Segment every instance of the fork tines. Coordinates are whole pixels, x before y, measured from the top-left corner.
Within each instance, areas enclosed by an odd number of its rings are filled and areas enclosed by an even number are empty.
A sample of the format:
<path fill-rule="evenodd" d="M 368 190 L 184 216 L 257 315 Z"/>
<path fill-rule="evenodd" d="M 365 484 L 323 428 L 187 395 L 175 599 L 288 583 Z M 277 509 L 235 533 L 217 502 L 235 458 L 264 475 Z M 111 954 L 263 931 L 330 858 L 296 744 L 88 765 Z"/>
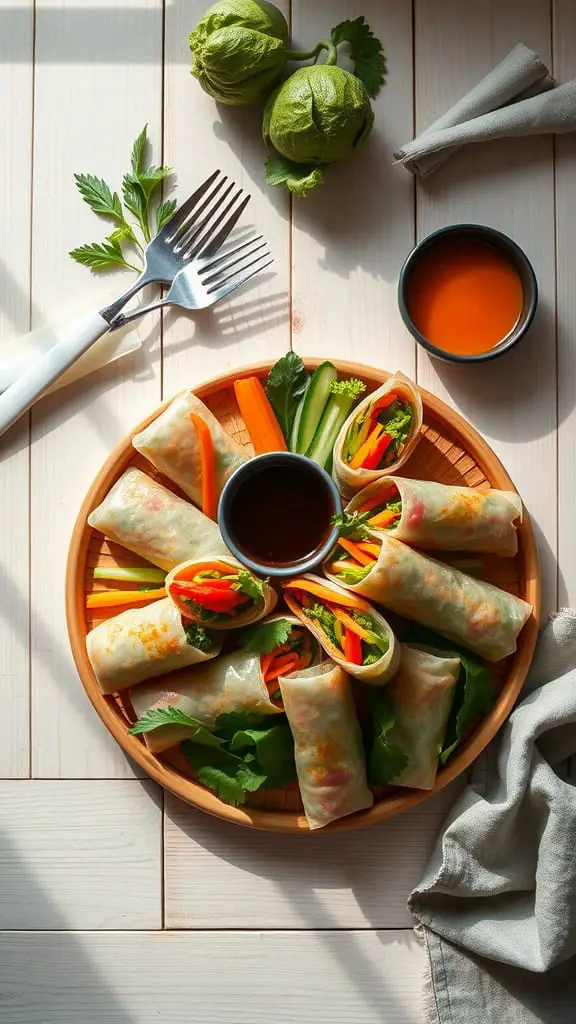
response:
<path fill-rule="evenodd" d="M 209 294 L 217 301 L 262 271 L 274 261 L 262 236 L 255 237 L 207 262 L 198 272 L 204 286 Z"/>

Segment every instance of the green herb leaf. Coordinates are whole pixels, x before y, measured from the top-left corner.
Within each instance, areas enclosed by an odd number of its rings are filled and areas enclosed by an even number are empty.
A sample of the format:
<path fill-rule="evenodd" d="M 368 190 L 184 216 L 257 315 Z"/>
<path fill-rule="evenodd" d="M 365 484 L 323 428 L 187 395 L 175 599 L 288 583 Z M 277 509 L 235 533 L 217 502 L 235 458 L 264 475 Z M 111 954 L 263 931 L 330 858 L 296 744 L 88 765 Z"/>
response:
<path fill-rule="evenodd" d="M 320 626 L 320 627 L 332 643 L 338 648 L 340 647 L 335 630 L 336 619 L 332 612 L 319 602 L 317 602 L 310 606 L 302 609 L 304 615 Z"/>
<path fill-rule="evenodd" d="M 364 580 L 371 570 L 372 566 L 364 566 L 357 569 L 343 569 L 335 574 L 338 580 L 350 586 L 358 584 Z"/>
<path fill-rule="evenodd" d="M 150 708 L 129 730 L 130 734 L 137 735 L 150 732 L 157 728 L 168 725 L 183 725 L 194 730 L 192 739 L 195 744 L 204 747 L 222 747 L 223 740 L 217 737 L 211 732 L 198 720 L 186 714 L 177 708 L 171 706 L 163 708 Z"/>
<path fill-rule="evenodd" d="M 227 712 L 220 715 L 215 721 L 214 730 L 220 736 L 227 740 L 231 740 L 238 731 L 253 729 L 262 729 L 267 727 L 269 720 L 267 716 L 253 712 L 237 711 L 239 712 Z"/>
<path fill-rule="evenodd" d="M 290 351 L 275 363 L 268 376 L 266 383 L 266 393 L 287 442 L 289 442 L 296 413 L 300 402 L 306 390 L 308 376 L 302 360 L 295 352 Z"/>
<path fill-rule="evenodd" d="M 372 98 L 376 97 L 384 83 L 386 74 L 386 61 L 383 51 L 382 43 L 374 35 L 362 16 L 355 19 L 343 21 L 331 31 L 331 41 L 336 46 L 345 42 L 350 43 L 350 56 L 354 64 L 354 74 L 364 85 L 368 93 Z"/>
<path fill-rule="evenodd" d="M 96 242 L 83 245 L 73 250 L 69 254 L 75 261 L 95 270 L 108 269 L 112 267 L 122 267 L 134 270 L 139 270 L 125 259 L 118 241 L 112 241 L 108 239 L 101 243 Z"/>
<path fill-rule="evenodd" d="M 177 206 L 177 199 L 171 199 L 160 203 L 156 212 L 156 233 L 159 233 L 160 231 L 171 218 L 176 210 Z"/>
<path fill-rule="evenodd" d="M 74 177 L 81 196 L 94 212 L 101 215 L 110 217 L 121 223 L 125 222 L 120 199 L 117 193 L 112 191 L 104 180 L 93 175 L 87 174 L 75 174 Z"/>
<path fill-rule="evenodd" d="M 329 386 L 330 394 L 344 396 L 355 402 L 366 389 L 366 384 L 362 381 L 356 378 L 349 378 L 341 380 L 331 381 Z"/>
<path fill-rule="evenodd" d="M 350 512 L 344 511 L 334 515 L 332 519 L 332 524 L 338 527 L 339 532 L 339 536 L 351 539 L 365 539 L 368 535 L 368 529 L 366 524 L 373 514 L 372 511 L 361 513 L 357 511 Z"/>
<path fill-rule="evenodd" d="M 256 760 L 260 770 L 265 774 L 268 788 L 281 788 L 290 782 L 295 781 L 297 777 L 294 756 L 294 743 L 290 727 L 286 722 L 262 729 L 246 729 L 235 733 L 230 744 L 230 751 L 237 751 L 252 747 L 255 751 Z"/>
<path fill-rule="evenodd" d="M 134 142 L 131 154 L 131 167 L 132 175 L 137 178 L 142 169 L 143 156 L 147 141 L 147 124 L 146 124 Z"/>
<path fill-rule="evenodd" d="M 368 780 L 371 785 L 387 785 L 407 767 L 409 760 L 405 751 L 387 738 L 395 723 L 395 712 L 390 695 L 382 688 L 371 687 L 365 689 L 365 704 L 369 719 L 370 738 L 368 746 L 367 757 Z"/>
<path fill-rule="evenodd" d="M 215 643 L 215 639 L 214 635 L 199 624 L 192 623 L 185 628 L 186 639 L 188 644 L 205 653 L 209 653 L 214 649 Z"/>
<path fill-rule="evenodd" d="M 237 583 L 233 584 L 232 588 L 244 593 L 256 602 L 262 601 L 264 596 L 264 581 L 259 580 L 246 570 L 239 570 Z"/>
<path fill-rule="evenodd" d="M 159 184 L 172 173 L 172 168 L 168 167 L 158 167 L 153 165 L 139 174 L 137 180 L 143 191 L 148 202 L 154 191 Z"/>
<path fill-rule="evenodd" d="M 148 225 L 147 208 L 147 199 L 137 179 L 128 174 L 123 176 L 122 185 L 122 191 L 124 202 L 129 211 L 137 218 L 145 238 L 147 242 L 150 241 L 150 234 Z"/>
<path fill-rule="evenodd" d="M 260 654 L 270 654 L 277 647 L 285 643 L 290 637 L 293 626 L 287 619 L 278 619 L 278 620 L 253 626 L 243 634 L 239 645 L 243 651 Z"/>
<path fill-rule="evenodd" d="M 314 188 L 323 183 L 324 179 L 323 170 L 319 167 L 308 165 L 299 165 L 277 154 L 268 156 L 266 160 L 266 182 L 271 185 L 284 185 L 292 192 L 301 197 L 305 197 Z"/>
<path fill-rule="evenodd" d="M 223 801 L 233 806 L 245 803 L 246 793 L 257 791 L 266 781 L 266 777 L 253 770 L 249 762 L 223 749 L 210 749 L 198 746 L 188 739 L 181 744 L 181 749 L 196 771 L 198 780 L 214 792 Z"/>

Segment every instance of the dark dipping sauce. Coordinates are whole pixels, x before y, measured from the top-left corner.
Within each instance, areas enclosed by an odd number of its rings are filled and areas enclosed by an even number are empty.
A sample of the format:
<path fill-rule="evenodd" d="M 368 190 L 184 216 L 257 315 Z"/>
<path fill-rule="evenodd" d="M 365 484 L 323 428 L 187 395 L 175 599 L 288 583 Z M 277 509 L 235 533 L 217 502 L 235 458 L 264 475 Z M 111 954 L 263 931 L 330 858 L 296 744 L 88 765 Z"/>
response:
<path fill-rule="evenodd" d="M 280 566 L 289 565 L 311 555 L 327 540 L 332 528 L 331 519 L 335 510 L 332 496 L 327 486 L 315 471 L 299 464 L 299 466 L 267 466 L 241 482 L 231 500 L 229 519 L 234 542 L 245 555 L 260 563 Z"/>

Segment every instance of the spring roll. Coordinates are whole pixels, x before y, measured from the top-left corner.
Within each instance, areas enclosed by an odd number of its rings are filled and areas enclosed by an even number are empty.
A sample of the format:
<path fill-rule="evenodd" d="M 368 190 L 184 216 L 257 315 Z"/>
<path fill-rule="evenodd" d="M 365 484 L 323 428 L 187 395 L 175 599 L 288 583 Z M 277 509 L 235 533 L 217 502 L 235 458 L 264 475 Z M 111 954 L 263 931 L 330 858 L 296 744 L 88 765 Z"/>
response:
<path fill-rule="evenodd" d="M 306 819 L 311 829 L 320 828 L 337 819 L 372 806 L 373 795 L 367 785 L 365 760 L 360 729 L 352 696 L 349 678 L 342 668 L 328 660 L 318 666 L 280 677 L 280 688 L 284 707 L 294 739 L 296 768 Z"/>
<path fill-rule="evenodd" d="M 238 650 L 219 658 L 211 664 L 175 673 L 154 682 L 135 687 L 129 695 L 136 719 L 141 719 L 151 709 L 174 707 L 200 721 L 209 729 L 213 727 L 219 715 L 227 712 L 244 711 L 267 715 L 278 713 L 283 709 L 278 679 L 285 667 L 289 672 L 296 666 L 307 666 L 318 662 L 320 648 L 295 616 L 278 615 L 270 617 L 250 632 L 250 646 L 266 646 L 266 652 Z M 151 752 L 158 753 L 189 737 L 192 730 L 182 725 L 162 725 L 141 736 Z M 290 631 L 286 641 L 272 646 L 262 644 L 256 631 L 262 636 L 264 628 L 280 621 L 289 625 Z"/>
<path fill-rule="evenodd" d="M 355 593 L 371 599 L 395 612 L 430 628 L 492 662 L 498 661 L 515 651 L 517 637 L 532 612 L 532 606 L 523 600 L 488 583 L 471 577 L 454 568 L 427 557 L 389 536 L 371 534 L 371 541 L 377 552 L 370 564 L 343 564 L 336 549 L 336 557 L 331 556 L 325 567 L 327 577 Z"/>
<path fill-rule="evenodd" d="M 184 619 L 169 597 L 143 607 L 130 609 L 94 627 L 86 637 L 87 652 L 97 680 L 104 694 L 116 693 L 150 678 L 217 657 L 221 649 L 221 642 L 216 635 L 202 627 Z"/>
<path fill-rule="evenodd" d="M 165 582 L 167 593 L 184 615 L 193 621 L 213 629 L 226 629 L 242 627 L 261 620 L 272 612 L 277 602 L 277 594 L 267 581 L 261 581 L 230 556 L 223 558 L 198 558 L 187 561 L 173 569 L 168 575 Z"/>
<path fill-rule="evenodd" d="M 462 664 L 458 657 L 434 653 L 415 645 L 401 644 L 400 668 L 385 691 L 390 697 L 394 708 L 395 722 L 387 734 L 387 740 L 401 749 L 408 757 L 408 763 L 404 770 L 392 780 L 394 785 L 412 788 L 431 789 L 434 785 L 448 721 Z"/>
<path fill-rule="evenodd" d="M 392 630 L 384 617 L 365 601 L 334 583 L 308 573 L 283 584 L 286 604 L 310 630 L 318 640 L 328 656 L 346 672 L 364 683 L 379 686 L 387 682 L 395 672 L 399 661 L 399 646 Z"/>
<path fill-rule="evenodd" d="M 383 385 L 360 402 L 343 425 L 335 443 L 333 463 L 333 477 L 342 495 L 349 499 L 364 487 L 386 475 L 396 472 L 407 460 L 419 440 L 423 417 L 422 402 L 417 386 L 401 373 L 396 373 Z"/>
<path fill-rule="evenodd" d="M 132 438 L 133 446 L 169 479 L 173 481 L 197 505 L 202 505 L 202 482 L 201 451 L 197 430 L 192 417 L 199 416 L 208 426 L 212 439 L 215 462 L 215 483 L 218 498 L 227 479 L 237 467 L 247 460 L 247 455 L 233 440 L 206 405 L 190 391 L 186 390 L 179 394 L 169 406 L 147 427 Z"/>
<path fill-rule="evenodd" d="M 195 507 L 177 496 L 140 470 L 134 468 L 126 471 L 114 485 L 103 501 L 88 517 L 88 523 L 111 540 L 120 544 L 157 566 L 167 571 L 191 558 L 207 554 L 219 555 L 228 553 L 218 527 Z"/>
<path fill-rule="evenodd" d="M 351 500 L 345 511 L 362 515 L 370 529 L 387 534 L 408 544 L 431 549 L 488 553 L 511 557 L 517 553 L 518 543 L 516 528 L 522 517 L 522 501 L 517 493 L 498 490 L 485 490 L 449 485 L 426 480 L 417 480 L 386 476 L 365 488 Z"/>

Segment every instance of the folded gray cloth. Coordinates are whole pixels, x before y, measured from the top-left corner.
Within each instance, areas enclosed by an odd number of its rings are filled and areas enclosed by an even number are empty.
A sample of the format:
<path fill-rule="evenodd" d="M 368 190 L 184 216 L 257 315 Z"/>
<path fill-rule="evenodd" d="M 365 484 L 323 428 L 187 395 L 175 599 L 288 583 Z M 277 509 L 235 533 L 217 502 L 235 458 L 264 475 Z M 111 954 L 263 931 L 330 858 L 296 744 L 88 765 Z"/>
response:
<path fill-rule="evenodd" d="M 486 769 L 477 766 L 471 784 L 453 806 L 421 884 L 411 894 L 409 903 L 428 953 L 427 1024 L 573 1024 L 576 1020 L 576 788 L 565 776 L 566 758 L 576 753 L 576 611 L 564 610 L 549 623 L 539 638 L 536 657 L 521 700 L 486 753 Z"/>
<path fill-rule="evenodd" d="M 414 173 L 423 176 L 430 174 L 462 144 L 484 138 L 494 138 L 509 134 L 524 134 L 519 128 L 524 117 L 533 119 L 538 113 L 518 111 L 510 122 L 511 112 L 520 102 L 552 89 L 554 83 L 548 69 L 535 52 L 522 44 L 517 44 L 507 57 L 459 101 L 412 142 L 402 147 L 394 156 Z M 542 112 L 541 118 L 550 117 L 550 107 Z M 486 122 L 484 116 L 491 113 L 493 117 Z M 554 126 L 540 131 L 557 131 Z M 527 135 L 534 130 L 530 126 Z"/>

